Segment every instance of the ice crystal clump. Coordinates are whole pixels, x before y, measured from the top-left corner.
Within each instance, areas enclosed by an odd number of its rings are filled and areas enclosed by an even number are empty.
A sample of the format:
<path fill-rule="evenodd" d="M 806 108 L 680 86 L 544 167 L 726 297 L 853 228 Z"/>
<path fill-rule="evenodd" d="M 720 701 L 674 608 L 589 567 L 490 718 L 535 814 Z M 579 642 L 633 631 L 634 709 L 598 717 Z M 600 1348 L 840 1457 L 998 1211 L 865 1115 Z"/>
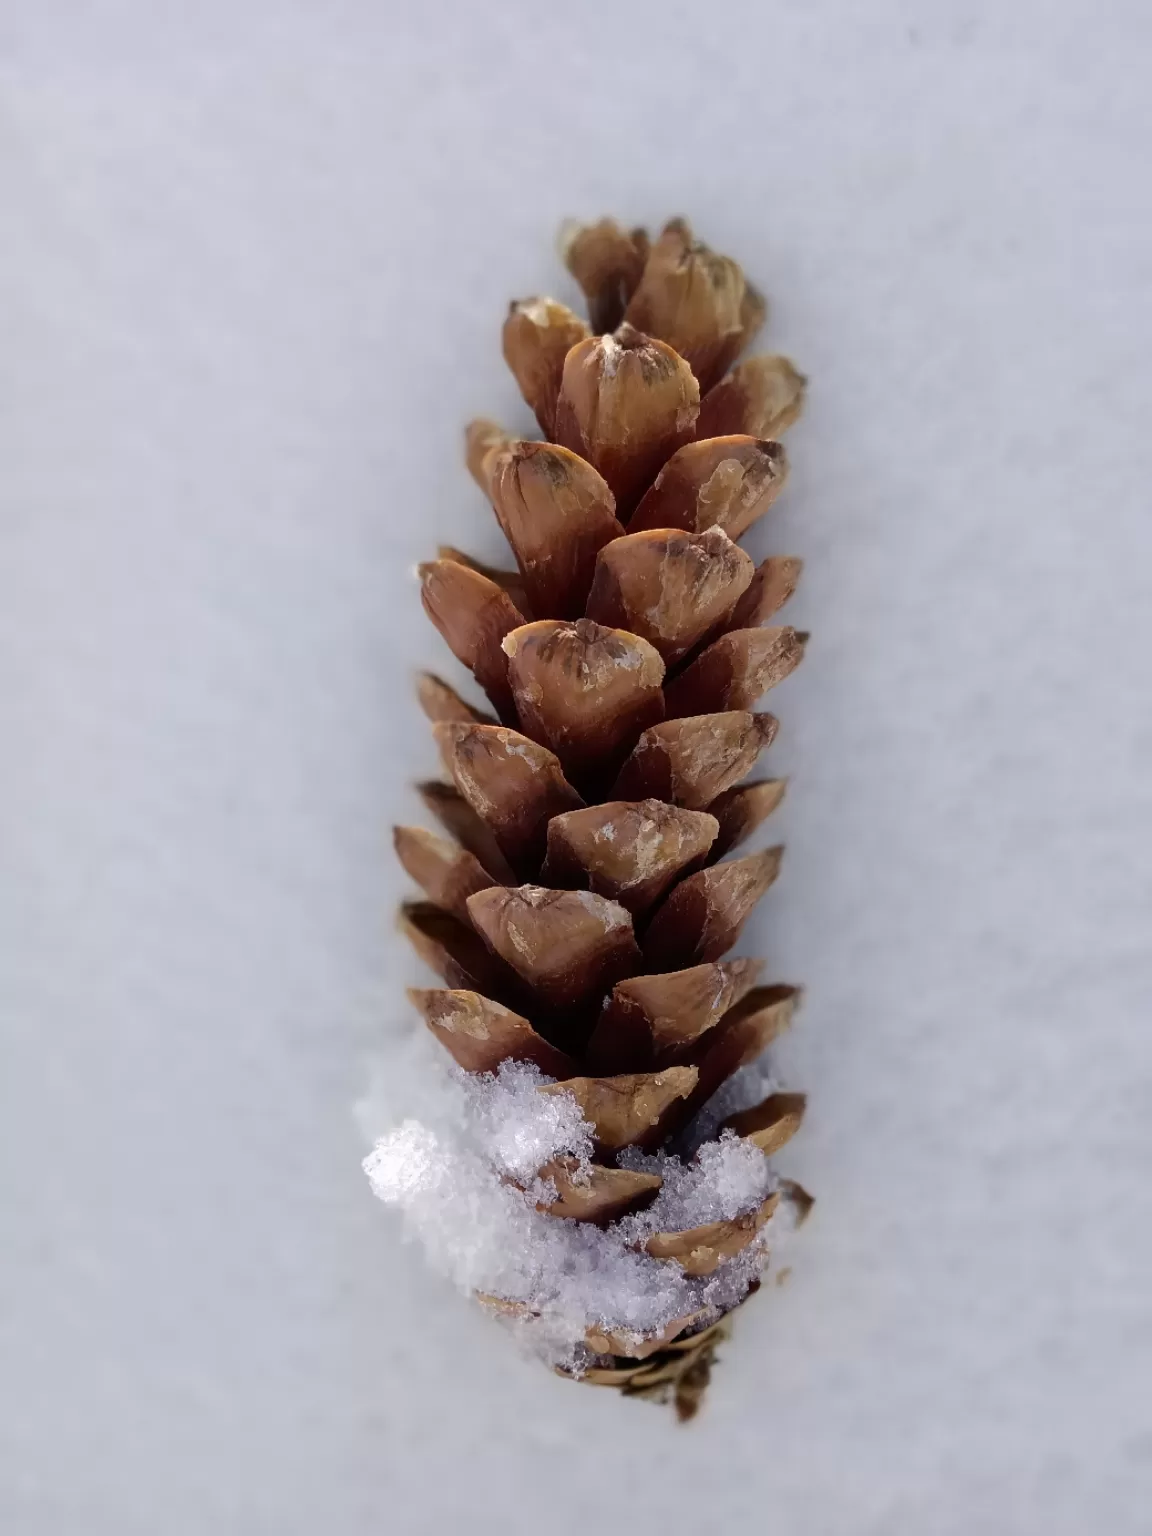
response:
<path fill-rule="evenodd" d="M 652 1335 L 690 1313 L 720 1314 L 740 1301 L 764 1266 L 768 1234 L 778 1236 L 780 1218 L 774 1218 L 758 1239 L 707 1277 L 689 1277 L 678 1264 L 637 1251 L 647 1236 L 729 1219 L 757 1208 L 776 1185 L 768 1160 L 755 1146 L 729 1134 L 702 1147 L 691 1163 L 664 1152 L 649 1157 L 630 1149 L 621 1158 L 622 1165 L 658 1172 L 665 1182 L 652 1206 L 602 1228 L 541 1213 L 535 1205 L 555 1193 L 536 1176 L 545 1163 L 564 1156 L 586 1170 L 592 1153 L 592 1132 L 572 1095 L 536 1092 L 550 1080 L 529 1064 L 505 1062 L 495 1074 L 468 1074 L 452 1066 L 423 1077 L 419 1119 L 409 1118 L 381 1135 L 363 1165 L 376 1195 L 402 1213 L 407 1232 L 421 1242 L 433 1264 L 463 1290 L 513 1302 L 519 1328 L 530 1348 L 551 1362 L 579 1370 L 589 1357 L 584 1334 L 593 1328 Z"/>
<path fill-rule="evenodd" d="M 776 1185 L 768 1160 L 759 1148 L 728 1131 L 718 1140 L 703 1144 L 692 1162 L 683 1162 L 679 1157 L 661 1152 L 649 1156 L 630 1148 L 619 1157 L 620 1166 L 660 1175 L 664 1181 L 655 1201 L 643 1213 L 622 1219 L 619 1227 L 641 1239 L 652 1232 L 685 1230 L 737 1217 L 759 1206 Z"/>

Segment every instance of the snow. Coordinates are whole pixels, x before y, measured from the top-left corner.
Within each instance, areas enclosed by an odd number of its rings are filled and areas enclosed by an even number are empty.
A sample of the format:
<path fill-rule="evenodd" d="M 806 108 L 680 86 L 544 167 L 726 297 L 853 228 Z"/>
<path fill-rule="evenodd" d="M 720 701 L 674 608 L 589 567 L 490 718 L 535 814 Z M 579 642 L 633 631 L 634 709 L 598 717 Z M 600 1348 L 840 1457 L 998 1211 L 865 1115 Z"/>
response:
<path fill-rule="evenodd" d="M 729 1132 L 702 1145 L 690 1161 L 667 1151 L 648 1155 L 630 1150 L 619 1155 L 620 1166 L 661 1175 L 664 1181 L 655 1201 L 643 1213 L 624 1218 L 619 1225 L 627 1235 L 685 1230 L 715 1222 L 729 1220 L 757 1209 L 777 1185 L 766 1156 L 756 1147 Z"/>
<path fill-rule="evenodd" d="M 1152 9 L 1142 0 L 849 0 L 417 5 L 266 0 L 10 0 L 0 8 L 4 194 L 0 206 L 0 906 L 0 1528 L 6 1536 L 334 1536 L 780 1530 L 791 1536 L 1147 1536 L 1152 1480 L 1152 1196 L 1149 697 L 1152 439 L 1148 426 Z M 764 768 L 790 785 L 770 837 L 788 843 L 788 867 L 743 940 L 807 996 L 775 1069 L 810 1100 L 803 1131 L 775 1160 L 820 1202 L 789 1253 L 793 1276 L 742 1308 L 700 1418 L 683 1432 L 652 1407 L 552 1378 L 433 1274 L 359 1171 L 368 1143 L 348 1116 L 374 1054 L 386 1085 L 405 1046 L 404 984 L 429 984 L 390 925 L 408 885 L 390 855 L 388 825 L 422 819 L 410 782 L 438 771 L 411 683 L 428 666 L 462 686 L 406 575 L 442 541 L 505 560 L 495 519 L 459 462 L 463 423 L 479 414 L 531 428 L 498 352 L 509 297 L 542 291 L 576 301 L 550 246 L 562 216 L 653 224 L 674 209 L 747 265 L 772 306 L 764 343 L 794 356 L 811 381 L 808 415 L 789 435 L 790 482 L 747 548 L 806 561 L 788 621 L 813 632 L 804 664 L 767 702 L 782 724 Z M 386 1125 L 424 1116 L 407 1084 Z"/>
<path fill-rule="evenodd" d="M 687 1276 L 675 1261 L 654 1259 L 641 1250 L 653 1233 L 684 1230 L 756 1211 L 777 1183 L 764 1153 L 728 1133 L 687 1162 L 663 1152 L 649 1157 L 631 1150 L 621 1156 L 619 1165 L 660 1174 L 665 1182 L 651 1206 L 601 1228 L 539 1212 L 536 1204 L 556 1194 L 537 1174 L 549 1160 L 570 1155 L 586 1171 L 592 1151 L 591 1130 L 570 1093 L 540 1094 L 538 1088 L 551 1080 L 529 1064 L 503 1063 L 496 1074 L 469 1075 L 416 1045 L 405 1058 L 414 1080 L 407 1094 L 392 1072 L 388 1099 L 420 1101 L 421 1118 L 408 1118 L 379 1135 L 363 1166 L 377 1197 L 402 1213 L 407 1234 L 419 1241 L 429 1262 L 466 1294 L 478 1293 L 521 1304 L 526 1311 L 514 1331 L 519 1341 L 547 1362 L 579 1373 L 592 1357 L 584 1340 L 592 1327 L 646 1335 L 658 1333 L 677 1319 L 699 1312 L 714 1318 L 740 1301 L 767 1263 L 769 1251 L 788 1231 L 787 1215 L 773 1216 L 758 1238 L 705 1279 Z M 388 1108 L 368 1101 L 360 1109 L 362 1125 Z"/>

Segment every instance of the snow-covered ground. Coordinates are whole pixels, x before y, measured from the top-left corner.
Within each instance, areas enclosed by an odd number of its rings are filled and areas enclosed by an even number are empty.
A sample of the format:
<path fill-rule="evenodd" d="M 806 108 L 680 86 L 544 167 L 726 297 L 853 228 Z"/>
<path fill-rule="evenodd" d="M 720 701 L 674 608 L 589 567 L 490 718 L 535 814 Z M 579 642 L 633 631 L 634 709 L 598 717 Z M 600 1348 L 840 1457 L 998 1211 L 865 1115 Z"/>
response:
<path fill-rule="evenodd" d="M 1138 1536 L 1152 1496 L 1152 752 L 1152 390 L 1152 221 L 1147 190 L 1152 14 L 1139 0 L 875 0 L 427 4 L 11 0 L 0 5 L 0 1518 L 5 1536 L 281 1536 L 759 1529 L 791 1536 Z M 808 418 L 792 432 L 793 482 L 751 546 L 805 558 L 792 620 L 813 632 L 804 666 L 772 696 L 783 726 L 767 762 L 792 782 L 777 822 L 789 855 L 748 942 L 807 997 L 773 1070 L 810 1095 L 807 1123 L 777 1163 L 820 1201 L 790 1252 L 791 1280 L 749 1304 L 696 1424 L 550 1376 L 432 1272 L 367 1186 L 356 1106 L 415 1029 L 402 989 L 420 974 L 389 922 L 404 885 L 388 846 L 391 821 L 420 819 L 409 781 L 435 769 L 409 675 L 444 652 L 421 612 L 410 568 L 440 541 L 497 553 L 495 525 L 458 462 L 461 424 L 481 412 L 525 422 L 499 358 L 498 329 L 509 296 L 570 289 L 550 248 L 560 218 L 608 211 L 648 224 L 683 211 L 772 295 L 771 345 L 794 355 L 813 383 Z"/>

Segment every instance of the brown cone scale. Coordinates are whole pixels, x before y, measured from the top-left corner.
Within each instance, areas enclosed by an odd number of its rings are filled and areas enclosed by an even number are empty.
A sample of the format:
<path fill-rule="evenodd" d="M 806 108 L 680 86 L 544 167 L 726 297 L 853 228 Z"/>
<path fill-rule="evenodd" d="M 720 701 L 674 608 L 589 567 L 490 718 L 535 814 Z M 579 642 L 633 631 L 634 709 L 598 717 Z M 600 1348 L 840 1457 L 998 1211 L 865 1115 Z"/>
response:
<path fill-rule="evenodd" d="M 514 888 L 492 887 L 469 896 L 466 908 L 472 925 L 495 954 L 516 972 L 532 994 L 555 1011 L 577 1006 L 639 967 L 639 955 L 629 915 L 619 904 L 588 892 L 559 891 L 528 885 Z"/>
<path fill-rule="evenodd" d="M 655 799 L 636 802 L 611 802 L 554 817 L 548 827 L 548 853 L 543 873 L 550 883 L 589 889 L 618 901 L 635 915 L 645 913 L 678 877 L 704 860 L 717 836 L 718 822 L 708 814 L 680 809 Z"/>
<path fill-rule="evenodd" d="M 508 678 L 519 717 L 529 735 L 553 749 L 569 777 L 579 780 L 600 775 L 617 764 L 645 727 L 664 716 L 664 665 L 656 649 L 639 636 L 582 619 L 570 624 L 547 619 L 510 631 L 502 644 L 508 659 Z"/>
<path fill-rule="evenodd" d="M 437 550 L 437 558 L 442 561 L 450 561 L 482 576 L 500 588 L 508 597 L 518 612 L 526 613 L 528 608 L 527 595 L 522 581 L 517 571 L 491 565 L 481 561 L 450 545 L 440 545 Z"/>
<path fill-rule="evenodd" d="M 507 662 L 501 647 L 504 636 L 521 625 L 524 618 L 504 588 L 475 569 L 449 559 L 438 559 L 419 567 L 424 608 L 458 659 L 470 670 L 502 716 L 512 711 L 512 697 L 507 675 Z"/>
<path fill-rule="evenodd" d="M 572 1074 L 575 1065 L 566 1055 L 540 1036 L 528 1021 L 512 1010 L 475 991 L 410 988 L 408 994 L 431 1031 L 465 1070 L 477 1072 L 495 1071 L 503 1060 L 530 1061 L 552 1076 L 565 1077 Z"/>
<path fill-rule="evenodd" d="M 578 343 L 566 356 L 556 414 L 556 439 L 591 462 L 612 488 L 621 515 L 626 517 L 668 456 L 694 438 L 699 407 L 699 386 L 687 363 L 672 348 L 626 324 L 613 333 Z"/>
<path fill-rule="evenodd" d="M 728 789 L 711 803 L 711 812 L 718 823 L 718 834 L 712 848 L 712 857 L 720 858 L 745 841 L 756 829 L 781 804 L 786 788 L 786 780 L 763 780 Z"/>
<path fill-rule="evenodd" d="M 602 1013 L 588 1044 L 588 1057 L 601 1071 L 618 1072 L 648 1069 L 679 1057 L 729 1012 L 753 988 L 762 963 L 751 958 L 719 963 L 711 963 L 662 974 L 639 976 L 617 983 L 603 1005 Z"/>
<path fill-rule="evenodd" d="M 498 520 L 519 564 L 525 595 L 525 612 L 551 617 L 581 618 L 600 550 L 624 533 L 615 516 L 615 499 L 603 478 L 584 460 L 570 450 L 551 443 L 521 442 L 509 445 L 492 463 L 491 495 Z"/>
<path fill-rule="evenodd" d="M 512 301 L 503 331 L 503 355 L 519 386 L 524 399 L 534 412 L 544 434 L 551 434 L 565 358 L 571 347 L 588 336 L 589 328 L 583 320 L 564 305 L 549 297 Z"/>
<path fill-rule="evenodd" d="M 737 1135 L 753 1142 L 764 1152 L 770 1154 L 786 1144 L 799 1129 L 806 1109 L 806 1098 L 803 1094 L 777 1093 L 768 1097 L 758 1105 L 729 1117 L 721 1128 L 735 1131 Z"/>
<path fill-rule="evenodd" d="M 712 527 L 699 534 L 664 528 L 630 534 L 605 545 L 600 551 L 586 609 L 590 618 L 602 624 L 621 627 L 649 641 L 669 667 L 677 663 L 734 610 L 754 577 L 753 562 L 719 527 Z"/>
<path fill-rule="evenodd" d="M 626 1148 L 655 1149 L 681 1133 L 729 1077 L 756 1058 L 791 1021 L 800 989 L 777 981 L 758 985 L 761 962 L 727 955 L 779 870 L 781 850 L 744 851 L 785 792 L 781 777 L 747 778 L 779 728 L 758 701 L 800 662 L 806 635 L 770 622 L 797 588 L 798 558 L 774 550 L 754 561 L 738 541 L 772 526 L 766 514 L 787 484 L 788 461 L 777 438 L 801 413 L 806 380 L 785 357 L 738 357 L 765 320 L 768 306 L 735 262 L 700 243 L 683 220 L 671 220 L 656 239 L 607 219 L 565 228 L 561 253 L 589 305 L 589 321 L 553 298 L 512 302 L 501 335 L 505 358 L 545 440 L 518 439 L 487 418 L 466 429 L 465 458 L 512 552 L 492 566 L 449 546 L 420 568 L 424 607 L 477 689 L 426 672 L 417 688 L 450 782 L 419 785 L 420 796 L 447 836 L 408 826 L 396 829 L 397 856 L 422 897 L 403 908 L 400 926 L 440 983 L 410 992 L 427 1028 L 465 1072 L 491 1072 L 508 1060 L 534 1063 L 550 1080 L 539 1091 L 572 1095 L 593 1129 L 594 1162 L 561 1157 L 537 1170 L 538 1209 L 549 1219 L 607 1225 L 658 1196 L 660 1175 L 617 1166 Z M 673 1394 L 682 1418 L 696 1412 L 725 1321 L 714 1309 L 686 1315 L 647 1337 L 604 1321 L 588 1324 L 589 1380 L 643 1395 Z M 812 1197 L 786 1180 L 757 1208 L 691 1229 L 656 1232 L 642 1245 L 650 1259 L 706 1279 L 755 1241 L 779 1204 L 805 1217 Z M 779 1091 L 726 1126 L 767 1155 L 800 1127 L 804 1096 Z M 530 1316 L 530 1306 L 495 1296 L 487 1304 L 511 1316 Z"/>
<path fill-rule="evenodd" d="M 554 1199 L 541 1203 L 539 1208 L 559 1217 L 603 1224 L 631 1211 L 659 1190 L 663 1180 L 657 1175 L 593 1164 L 587 1174 L 582 1176 L 574 1159 L 559 1159 L 545 1164 L 539 1171 L 539 1177 L 554 1184 L 557 1192 Z"/>
<path fill-rule="evenodd" d="M 414 902 L 403 905 L 399 915 L 399 926 L 422 961 L 452 989 L 476 990 L 486 997 L 500 999 L 515 995 L 517 989 L 515 976 L 505 964 L 485 946 L 472 926 L 431 902 Z"/>
<path fill-rule="evenodd" d="M 434 904 L 467 921 L 466 899 L 478 891 L 486 889 L 495 883 L 476 857 L 460 845 L 422 828 L 399 826 L 394 829 L 394 848 L 404 869 Z"/>
<path fill-rule="evenodd" d="M 800 663 L 807 637 L 786 626 L 773 629 L 745 629 L 730 631 L 711 644 L 669 685 L 665 695 L 668 715 L 675 718 L 697 715 L 710 703 L 729 710 L 750 709 L 766 691 L 784 679 Z"/>
<path fill-rule="evenodd" d="M 640 502 L 630 522 L 630 531 L 675 527 L 692 533 L 718 527 L 736 541 L 769 510 L 787 479 L 787 460 L 781 444 L 745 435 L 711 437 L 685 445 L 664 466 Z"/>
<path fill-rule="evenodd" d="M 732 629 L 757 627 L 775 614 L 793 595 L 801 574 L 802 562 L 794 557 L 773 556 L 765 560 L 756 569 L 751 581 L 727 619 L 726 627 Z"/>
<path fill-rule="evenodd" d="M 627 307 L 624 319 L 640 330 L 673 346 L 690 366 L 702 389 L 708 389 L 724 372 L 741 347 L 747 318 L 744 307 L 746 278 L 736 262 L 695 241 L 687 222 L 681 219 L 672 219 L 653 245 L 639 283 Z"/>
<path fill-rule="evenodd" d="M 650 1144 L 669 1109 L 692 1092 L 698 1081 L 697 1068 L 690 1066 L 678 1066 L 654 1073 L 623 1074 L 600 1078 L 574 1078 L 539 1090 L 548 1093 L 563 1091 L 573 1095 L 593 1128 L 594 1139 L 601 1152 L 618 1151 L 629 1146 Z"/>
<path fill-rule="evenodd" d="M 753 907 L 778 876 L 783 849 L 776 847 L 748 857 L 725 862 L 682 879 L 661 906 L 649 926 L 644 942 L 644 955 L 652 970 L 672 968 L 684 962 L 700 963 L 717 959 L 734 945 Z M 486 892 L 468 901 L 483 899 Z"/>
<path fill-rule="evenodd" d="M 765 440 L 774 438 L 795 422 L 802 411 L 807 382 L 788 359 L 780 356 L 756 356 L 739 365 L 705 396 L 700 409 L 697 435 L 702 438 L 742 432 Z"/>
<path fill-rule="evenodd" d="M 515 874 L 502 851 L 491 828 L 473 808 L 455 786 L 438 781 L 427 781 L 417 786 L 417 791 L 426 808 L 462 847 L 474 855 L 496 883 L 515 884 Z"/>
<path fill-rule="evenodd" d="M 490 493 L 491 470 L 496 457 L 512 440 L 499 424 L 487 418 L 478 418 L 469 423 L 465 431 L 465 460 L 467 468 L 485 495 Z"/>
<path fill-rule="evenodd" d="M 690 808 L 703 809 L 712 805 L 721 793 L 743 778 L 775 736 L 779 723 L 771 714 L 735 710 L 668 721 L 644 731 L 620 772 L 613 792 L 622 798 L 656 796 Z"/>
<path fill-rule="evenodd" d="M 432 673 L 423 673 L 418 680 L 417 687 L 418 701 L 427 718 L 434 723 L 445 722 L 459 722 L 496 724 L 491 716 L 469 704 L 451 685 Z"/>
<path fill-rule="evenodd" d="M 594 224 L 582 225 L 574 221 L 561 228 L 559 245 L 566 265 L 580 286 L 588 302 L 591 325 L 596 334 L 614 330 L 623 318 L 625 309 L 643 275 L 650 248 L 648 236 L 643 229 L 627 231 L 610 218 Z"/>
<path fill-rule="evenodd" d="M 542 858 L 550 817 L 583 804 L 566 779 L 556 756 L 536 742 L 507 728 L 463 723 L 442 723 L 433 728 L 460 794 L 491 831 L 498 847 L 513 868 L 532 870 Z"/>

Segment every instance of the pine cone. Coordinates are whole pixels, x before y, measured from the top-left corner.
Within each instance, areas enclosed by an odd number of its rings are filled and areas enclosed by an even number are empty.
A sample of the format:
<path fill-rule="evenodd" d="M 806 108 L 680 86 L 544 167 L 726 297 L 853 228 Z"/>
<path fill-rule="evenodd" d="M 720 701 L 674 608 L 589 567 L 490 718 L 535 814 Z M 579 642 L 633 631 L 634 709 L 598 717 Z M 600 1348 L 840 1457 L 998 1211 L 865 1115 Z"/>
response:
<path fill-rule="evenodd" d="M 607 220 L 565 233 L 564 256 L 587 299 L 593 327 L 551 298 L 513 302 L 503 329 L 503 352 L 544 440 L 515 440 L 486 420 L 467 429 L 467 460 L 511 547 L 518 570 L 494 571 L 449 548 L 420 569 L 425 610 L 488 697 L 492 714 L 473 707 L 438 677 L 425 676 L 419 692 L 452 782 L 423 786 L 424 801 L 450 835 L 398 827 L 395 848 L 427 899 L 404 908 L 403 928 L 447 986 L 410 994 L 431 1031 L 467 1073 L 491 1073 L 507 1060 L 532 1063 L 549 1079 L 537 1091 L 572 1095 L 593 1135 L 591 1166 L 560 1158 L 537 1173 L 556 1194 L 538 1205 L 556 1220 L 610 1224 L 651 1204 L 663 1181 L 635 1155 L 673 1143 L 732 1074 L 754 1060 L 789 1022 L 799 989 L 758 983 L 759 961 L 722 959 L 780 868 L 781 848 L 730 857 L 782 799 L 782 781 L 743 782 L 778 726 L 756 703 L 801 660 L 806 636 L 770 622 L 797 585 L 800 561 L 772 555 L 757 567 L 736 542 L 770 507 L 785 483 L 788 461 L 775 436 L 799 415 L 806 381 L 784 357 L 735 358 L 764 320 L 765 305 L 734 262 L 695 242 L 685 221 L 673 220 L 654 243 Z M 723 1323 L 713 1305 L 644 1337 L 605 1320 L 588 1328 L 581 1379 L 654 1395 L 674 1393 L 682 1417 L 695 1411 Z M 758 1206 L 729 1219 L 648 1235 L 643 1251 L 689 1276 L 709 1277 L 755 1242 L 782 1202 L 802 1218 L 812 1202 L 798 1186 L 777 1182 Z M 721 1125 L 765 1153 L 777 1150 L 800 1125 L 803 1096 L 776 1093 Z M 532 1311 L 522 1298 L 487 1295 L 488 1305 L 517 1317 Z"/>

